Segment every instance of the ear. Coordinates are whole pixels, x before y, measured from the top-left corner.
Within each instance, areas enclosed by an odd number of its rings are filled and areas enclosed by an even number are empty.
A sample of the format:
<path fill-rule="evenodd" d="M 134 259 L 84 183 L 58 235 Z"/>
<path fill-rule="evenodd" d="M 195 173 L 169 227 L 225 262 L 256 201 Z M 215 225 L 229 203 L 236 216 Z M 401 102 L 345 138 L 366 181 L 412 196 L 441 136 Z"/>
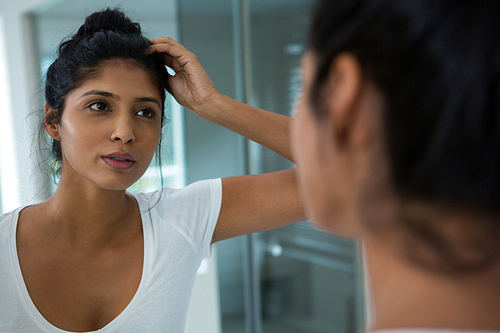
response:
<path fill-rule="evenodd" d="M 329 120 L 329 126 L 334 136 L 335 141 L 340 148 L 347 145 L 358 115 L 358 109 L 364 81 L 363 72 L 360 63 L 354 55 L 348 53 L 344 53 L 337 56 L 334 60 L 329 72 L 328 81 L 326 86 L 328 90 L 324 95 L 325 101 L 325 105 Z"/>
<path fill-rule="evenodd" d="M 55 122 L 56 117 L 56 113 L 57 111 L 46 103 L 45 106 L 45 112 L 43 121 L 43 125 L 46 132 L 54 139 L 60 141 L 59 124 Z"/>

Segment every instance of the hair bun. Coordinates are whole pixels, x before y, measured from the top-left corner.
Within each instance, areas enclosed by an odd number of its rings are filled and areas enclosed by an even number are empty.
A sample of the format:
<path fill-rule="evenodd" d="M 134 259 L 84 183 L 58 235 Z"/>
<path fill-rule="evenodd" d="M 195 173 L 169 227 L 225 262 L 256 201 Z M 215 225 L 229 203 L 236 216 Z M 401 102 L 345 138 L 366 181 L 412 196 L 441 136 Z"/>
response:
<path fill-rule="evenodd" d="M 86 18 L 85 22 L 79 29 L 73 38 L 76 39 L 91 36 L 100 31 L 111 31 L 122 34 L 141 34 L 141 29 L 138 23 L 132 22 L 124 13 L 117 9 L 106 8 L 106 9 L 93 13 Z"/>

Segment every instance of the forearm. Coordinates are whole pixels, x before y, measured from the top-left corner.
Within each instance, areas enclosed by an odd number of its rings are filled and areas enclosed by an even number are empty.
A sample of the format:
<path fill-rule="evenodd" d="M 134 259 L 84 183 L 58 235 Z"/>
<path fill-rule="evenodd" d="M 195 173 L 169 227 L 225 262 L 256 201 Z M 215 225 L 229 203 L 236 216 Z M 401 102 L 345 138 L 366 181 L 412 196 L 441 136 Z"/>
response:
<path fill-rule="evenodd" d="M 229 129 L 278 153 L 293 162 L 291 151 L 289 136 L 291 124 L 293 118 L 256 108 L 237 101 L 221 94 L 217 94 L 213 99 L 206 103 L 198 110 L 193 110 L 198 114 L 205 119 Z"/>

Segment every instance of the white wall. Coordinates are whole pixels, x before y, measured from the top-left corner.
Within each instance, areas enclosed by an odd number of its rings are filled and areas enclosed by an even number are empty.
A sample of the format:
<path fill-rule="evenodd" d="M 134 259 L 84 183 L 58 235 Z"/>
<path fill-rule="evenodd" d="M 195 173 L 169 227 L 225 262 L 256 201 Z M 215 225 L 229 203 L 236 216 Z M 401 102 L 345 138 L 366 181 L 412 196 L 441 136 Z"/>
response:
<path fill-rule="evenodd" d="M 7 65 L 5 47 L 3 25 L 3 19 L 0 11 L 0 106 L 0 117 L 5 125 L 7 124 L 6 128 L 0 131 L 0 173 L 9 174 L 15 173 L 15 168 L 12 167 L 11 163 L 6 163 L 10 160 L 6 157 L 13 156 L 14 151 L 8 143 L 8 138 L 12 138 L 12 125 L 10 99 L 9 93 L 10 91 L 7 76 Z M 2 180 L 0 176 L 0 212 L 3 212 L 2 197 Z M 3 188 L 7 193 L 7 185 Z"/>
<path fill-rule="evenodd" d="M 5 75 L 9 88 L 7 92 L 7 105 L 2 105 L 2 129 L 1 140 L 2 162 L 0 172 L 2 188 L 3 210 L 7 211 L 24 204 L 32 203 L 40 199 L 37 194 L 40 176 L 36 172 L 35 159 L 31 158 L 32 154 L 33 131 L 34 125 L 28 116 L 34 106 L 33 102 L 35 88 L 33 83 L 38 75 L 34 56 L 36 53 L 32 44 L 31 35 L 27 33 L 30 29 L 26 14 L 35 7 L 47 2 L 47 0 L 31 0 L 13 1 L 1 0 L 0 5 L 0 11 L 2 18 L 3 39 L 5 47 Z"/>
<path fill-rule="evenodd" d="M 33 136 L 40 122 L 39 118 L 29 115 L 36 111 L 40 111 L 43 98 L 37 55 L 38 51 L 34 42 L 34 32 L 29 14 L 35 11 L 39 12 L 55 3 L 61 4 L 65 1 L 55 0 L 0 0 L 0 14 L 3 18 L 0 22 L 4 32 L 5 58 L 4 65 L 5 71 L 4 75 L 10 88 L 5 90 L 7 98 L 2 99 L 2 130 L 0 134 L 0 149 L 2 156 L 0 167 L 0 182 L 2 189 L 3 211 L 8 211 L 22 205 L 33 204 L 46 198 L 47 188 L 47 176 L 38 168 L 36 138 Z M 175 17 L 175 1 L 162 1 L 162 9 L 166 7 L 165 3 L 171 3 L 169 13 L 166 17 L 154 16 L 150 25 L 145 24 L 144 29 L 149 35 L 156 37 L 176 33 L 166 28 L 161 19 L 172 22 Z M 95 9 L 105 6 L 119 5 L 124 8 L 126 1 L 108 1 L 81 0 L 73 2 L 82 8 L 73 15 L 68 17 L 67 21 L 78 19 L 88 14 L 89 9 Z M 44 41 L 44 45 L 54 46 L 70 31 L 55 21 L 51 28 L 54 32 L 53 36 Z M 136 11 L 141 5 L 141 1 L 128 1 L 133 4 Z M 159 29 L 162 33 L 156 35 Z"/>

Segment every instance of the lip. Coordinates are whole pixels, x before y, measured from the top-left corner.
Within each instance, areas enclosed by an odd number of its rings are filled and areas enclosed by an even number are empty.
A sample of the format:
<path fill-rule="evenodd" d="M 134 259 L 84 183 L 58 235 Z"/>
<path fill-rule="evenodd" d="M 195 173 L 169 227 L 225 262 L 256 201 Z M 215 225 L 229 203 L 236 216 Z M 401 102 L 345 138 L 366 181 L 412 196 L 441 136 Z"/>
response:
<path fill-rule="evenodd" d="M 130 154 L 122 152 L 116 152 L 103 156 L 102 157 L 103 161 L 108 165 L 115 169 L 124 170 L 130 169 L 136 161 L 134 156 Z"/>

